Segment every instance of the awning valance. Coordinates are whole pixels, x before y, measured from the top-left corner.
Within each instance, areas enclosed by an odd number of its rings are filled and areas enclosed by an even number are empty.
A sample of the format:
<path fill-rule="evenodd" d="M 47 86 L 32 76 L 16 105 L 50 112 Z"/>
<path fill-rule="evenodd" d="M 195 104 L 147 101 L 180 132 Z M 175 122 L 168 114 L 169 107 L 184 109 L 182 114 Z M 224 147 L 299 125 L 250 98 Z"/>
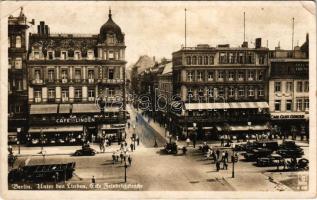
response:
<path fill-rule="evenodd" d="M 96 113 L 100 112 L 100 109 L 98 108 L 96 104 L 73 104 L 72 111 L 72 113 Z"/>
<path fill-rule="evenodd" d="M 83 126 L 50 126 L 48 127 L 32 127 L 29 129 L 29 133 L 42 133 L 40 132 L 47 133 L 52 133 L 69 132 L 83 132 Z"/>
<path fill-rule="evenodd" d="M 204 110 L 221 109 L 226 109 L 230 108 L 229 103 L 186 103 L 185 105 L 185 109 L 188 110 Z"/>
<path fill-rule="evenodd" d="M 17 136 L 17 132 L 8 132 L 8 136 Z"/>
<path fill-rule="evenodd" d="M 69 104 L 59 104 L 59 113 L 70 113 L 71 105 Z"/>
<path fill-rule="evenodd" d="M 33 114 L 56 114 L 57 112 L 57 104 L 34 104 L 30 106 L 30 112 L 31 116 Z"/>
<path fill-rule="evenodd" d="M 270 128 L 266 125 L 254 125 L 250 126 L 230 126 L 230 131 L 248 131 L 255 130 L 259 131 L 263 130 L 267 130 Z"/>
<path fill-rule="evenodd" d="M 247 108 L 258 108 L 262 109 L 265 108 L 269 108 L 269 106 L 267 102 L 232 102 L 234 103 L 229 103 L 230 107 L 230 108 L 234 109 Z"/>

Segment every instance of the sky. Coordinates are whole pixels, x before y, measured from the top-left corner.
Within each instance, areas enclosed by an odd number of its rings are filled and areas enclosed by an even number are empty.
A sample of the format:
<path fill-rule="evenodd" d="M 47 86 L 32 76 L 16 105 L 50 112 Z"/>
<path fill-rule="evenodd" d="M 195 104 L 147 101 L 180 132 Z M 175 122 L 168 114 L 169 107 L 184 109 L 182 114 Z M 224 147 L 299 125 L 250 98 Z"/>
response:
<path fill-rule="evenodd" d="M 306 33 L 314 34 L 315 22 L 315 6 L 313 2 L 258 2 L 208 2 L 204 1 L 192 2 L 151 2 L 147 1 L 137 2 L 98 2 L 94 1 L 68 2 L 41 2 L 37 1 L 25 2 L 0 2 L 1 19 L 6 19 L 11 14 L 15 16 L 19 14 L 19 7 L 23 6 L 25 14 L 29 21 L 34 18 L 37 26 L 41 20 L 49 25 L 51 33 L 71 33 L 98 34 L 101 26 L 107 21 L 109 7 L 111 7 L 113 20 L 119 25 L 125 34 L 126 54 L 127 66 L 133 65 L 141 55 L 155 56 L 157 61 L 163 57 L 171 58 L 173 52 L 179 50 L 184 43 L 185 7 L 187 11 L 187 47 L 194 46 L 198 44 L 208 44 L 212 46 L 219 44 L 229 44 L 236 47 L 243 43 L 243 11 L 246 16 L 246 39 L 252 47 L 256 37 L 262 37 L 262 46 L 266 46 L 268 40 L 268 47 L 273 50 L 279 43 L 282 49 L 291 49 L 292 27 L 292 18 L 295 18 L 294 31 L 294 46 L 303 44 Z M 29 31 L 36 32 L 38 27 L 32 26 Z"/>

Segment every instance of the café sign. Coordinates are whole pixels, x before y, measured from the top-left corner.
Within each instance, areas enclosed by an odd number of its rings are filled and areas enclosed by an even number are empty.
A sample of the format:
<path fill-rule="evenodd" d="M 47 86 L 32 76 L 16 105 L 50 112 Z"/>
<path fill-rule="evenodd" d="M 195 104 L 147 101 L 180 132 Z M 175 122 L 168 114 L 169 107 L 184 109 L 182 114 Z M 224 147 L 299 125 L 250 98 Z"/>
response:
<path fill-rule="evenodd" d="M 301 114 L 300 115 L 292 114 L 281 114 L 279 115 L 272 115 L 272 119 L 304 119 L 305 117 L 305 115 Z"/>
<path fill-rule="evenodd" d="M 71 116 L 67 118 L 64 117 L 60 118 L 58 118 L 56 119 L 56 123 L 60 124 L 69 123 L 74 123 L 72 124 L 79 123 L 91 123 L 96 121 L 94 117 L 88 116 Z"/>

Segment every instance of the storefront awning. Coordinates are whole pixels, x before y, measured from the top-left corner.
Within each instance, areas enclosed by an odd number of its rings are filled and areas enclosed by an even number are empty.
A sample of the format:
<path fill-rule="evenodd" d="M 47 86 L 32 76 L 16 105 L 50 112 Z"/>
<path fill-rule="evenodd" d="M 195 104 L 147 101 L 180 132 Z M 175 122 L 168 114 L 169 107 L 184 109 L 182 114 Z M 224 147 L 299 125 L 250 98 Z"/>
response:
<path fill-rule="evenodd" d="M 44 133 L 52 133 L 69 132 L 83 132 L 83 126 L 51 126 L 49 127 L 32 127 L 29 129 L 29 133 L 41 133 L 41 130 Z"/>
<path fill-rule="evenodd" d="M 17 136 L 17 132 L 8 132 L 8 136 Z"/>
<path fill-rule="evenodd" d="M 261 108 L 261 109 L 265 108 L 269 108 L 269 106 L 267 102 L 232 102 L 234 103 L 229 103 L 230 107 L 230 108 L 234 109 L 249 108 Z"/>
<path fill-rule="evenodd" d="M 72 113 L 96 113 L 100 112 L 100 109 L 98 108 L 96 104 L 73 104 L 72 111 Z"/>
<path fill-rule="evenodd" d="M 105 110 L 105 112 L 119 112 L 120 110 L 120 108 L 118 107 L 106 107 Z"/>
<path fill-rule="evenodd" d="M 204 110 L 221 109 L 226 109 L 230 108 L 229 103 L 186 103 L 185 105 L 185 109 L 188 110 Z"/>
<path fill-rule="evenodd" d="M 69 104 L 59 104 L 59 113 L 70 113 L 71 105 Z"/>
<path fill-rule="evenodd" d="M 230 126 L 230 131 L 248 131 L 255 130 L 259 131 L 263 130 L 267 130 L 270 128 L 266 125 L 255 125 L 251 126 Z"/>
<path fill-rule="evenodd" d="M 31 116 L 33 114 L 56 114 L 57 112 L 57 104 L 34 104 L 33 105 L 32 104 L 30 108 L 30 112 Z"/>

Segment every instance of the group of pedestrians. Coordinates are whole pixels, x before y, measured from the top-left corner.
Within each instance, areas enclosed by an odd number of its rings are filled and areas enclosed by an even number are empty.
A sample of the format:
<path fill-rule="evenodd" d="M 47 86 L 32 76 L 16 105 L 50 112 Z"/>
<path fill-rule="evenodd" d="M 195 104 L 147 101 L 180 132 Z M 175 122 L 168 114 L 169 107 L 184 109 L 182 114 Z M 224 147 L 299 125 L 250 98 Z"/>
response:
<path fill-rule="evenodd" d="M 114 165 L 119 163 L 122 164 L 123 162 L 126 163 L 126 158 L 127 160 L 129 165 L 127 166 L 131 166 L 132 162 L 132 158 L 129 154 L 123 153 L 121 150 L 120 154 L 119 154 L 115 152 L 112 155 L 112 164 Z"/>
<path fill-rule="evenodd" d="M 221 168 L 221 164 L 223 170 L 227 170 L 228 169 L 229 155 L 228 151 L 219 152 L 221 151 L 218 148 L 216 151 L 210 148 L 209 148 L 207 152 L 206 153 L 206 159 L 212 159 L 214 164 L 216 165 L 216 169 L 218 172 Z"/>
<path fill-rule="evenodd" d="M 114 139 L 114 137 L 108 137 L 104 138 L 101 138 L 100 142 L 99 143 L 100 152 L 103 152 L 104 154 L 106 147 L 111 146 Z"/>

